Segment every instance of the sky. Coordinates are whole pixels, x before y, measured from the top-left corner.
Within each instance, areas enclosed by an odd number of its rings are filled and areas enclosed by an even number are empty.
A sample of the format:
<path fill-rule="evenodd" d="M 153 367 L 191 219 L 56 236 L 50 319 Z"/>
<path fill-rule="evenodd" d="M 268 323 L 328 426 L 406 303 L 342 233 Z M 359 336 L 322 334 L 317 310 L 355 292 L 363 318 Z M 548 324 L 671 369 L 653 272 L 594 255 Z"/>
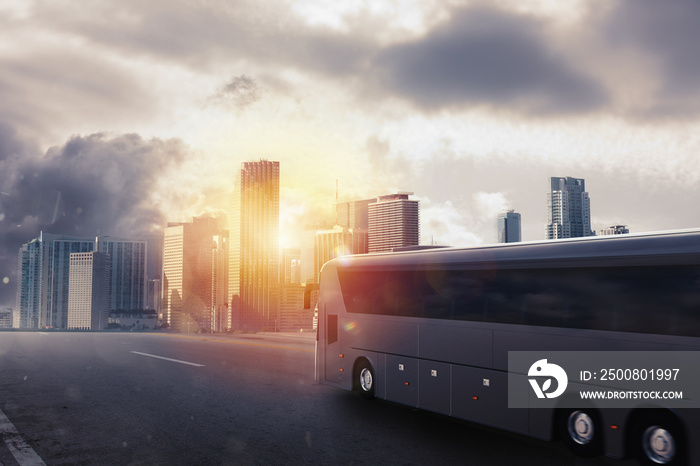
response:
<path fill-rule="evenodd" d="M 543 240 L 546 221 L 546 196 L 550 176 L 584 177 L 590 197 L 593 230 L 620 223 L 637 232 L 700 227 L 700 156 L 700 4 L 690 0 L 647 0 L 397 1 L 100 0 L 81 2 L 65 0 L 4 0 L 0 4 L 0 305 L 14 306 L 19 247 L 44 231 L 80 236 L 158 234 L 169 221 L 188 221 L 195 216 L 225 214 L 240 163 L 262 159 L 281 161 L 281 246 L 297 246 L 299 226 L 333 221 L 336 192 L 340 201 L 365 199 L 404 190 L 420 201 L 421 244 L 465 246 L 496 242 L 496 216 L 506 208 L 521 213 L 523 240 Z"/>

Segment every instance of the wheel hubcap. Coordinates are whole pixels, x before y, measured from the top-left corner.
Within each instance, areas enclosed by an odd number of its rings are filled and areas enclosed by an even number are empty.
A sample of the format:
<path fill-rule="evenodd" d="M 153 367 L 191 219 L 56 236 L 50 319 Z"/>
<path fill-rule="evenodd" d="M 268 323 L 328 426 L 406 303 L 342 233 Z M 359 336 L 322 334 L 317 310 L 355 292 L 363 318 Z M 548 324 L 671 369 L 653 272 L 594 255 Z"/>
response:
<path fill-rule="evenodd" d="M 360 373 L 360 384 L 363 391 L 367 392 L 371 391 L 373 382 L 372 377 L 371 371 L 367 368 L 363 368 Z"/>
<path fill-rule="evenodd" d="M 587 445 L 592 441 L 595 434 L 594 432 L 593 421 L 587 413 L 579 411 L 575 411 L 569 416 L 568 427 L 568 431 L 570 438 L 580 445 Z"/>
<path fill-rule="evenodd" d="M 675 454 L 675 441 L 672 434 L 664 428 L 657 426 L 653 426 L 646 429 L 643 436 L 642 442 L 645 455 L 653 461 L 659 464 L 667 464 L 672 460 Z"/>

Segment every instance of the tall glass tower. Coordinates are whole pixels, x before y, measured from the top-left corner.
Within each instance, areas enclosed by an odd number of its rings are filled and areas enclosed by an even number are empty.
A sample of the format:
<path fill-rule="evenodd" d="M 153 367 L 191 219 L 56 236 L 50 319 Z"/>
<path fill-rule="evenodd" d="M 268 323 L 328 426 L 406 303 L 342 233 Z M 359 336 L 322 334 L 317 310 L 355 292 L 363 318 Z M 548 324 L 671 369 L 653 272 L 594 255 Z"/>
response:
<path fill-rule="evenodd" d="M 498 218 L 498 243 L 504 243 L 521 242 L 521 215 L 513 210 L 509 210 L 500 214 Z"/>
<path fill-rule="evenodd" d="M 147 241 L 143 240 L 105 236 L 100 236 L 98 240 L 98 251 L 109 255 L 111 271 L 110 276 L 110 301 L 109 308 L 110 312 L 118 312 L 141 311 L 147 308 Z"/>
<path fill-rule="evenodd" d="M 588 194 L 585 190 L 585 180 L 571 177 L 550 177 L 550 191 L 547 196 L 547 202 L 548 222 L 545 228 L 545 239 L 557 239 L 592 236 L 590 212 L 590 199 Z"/>
<path fill-rule="evenodd" d="M 260 160 L 256 162 L 244 162 L 236 178 L 231 216 L 229 220 L 229 296 L 231 296 L 232 325 L 234 329 L 256 331 L 266 328 L 274 328 L 278 318 L 279 266 L 279 213 L 280 167 L 277 161 Z"/>

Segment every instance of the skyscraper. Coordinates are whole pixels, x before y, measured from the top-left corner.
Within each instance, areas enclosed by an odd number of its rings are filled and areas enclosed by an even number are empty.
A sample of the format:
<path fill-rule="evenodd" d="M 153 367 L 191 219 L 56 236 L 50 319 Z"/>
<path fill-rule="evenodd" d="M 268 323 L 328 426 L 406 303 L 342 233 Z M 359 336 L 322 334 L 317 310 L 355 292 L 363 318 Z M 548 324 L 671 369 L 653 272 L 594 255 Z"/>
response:
<path fill-rule="evenodd" d="M 368 219 L 369 205 L 377 202 L 377 198 L 373 198 L 371 199 L 347 202 L 341 202 L 336 204 L 337 220 L 337 224 L 341 226 L 353 229 L 368 229 Z"/>
<path fill-rule="evenodd" d="M 415 246 L 419 245 L 419 201 L 407 198 L 414 193 L 400 192 L 399 193 L 381 196 L 377 198 L 377 202 L 368 204 L 368 253 L 390 251 L 395 247 Z"/>
<path fill-rule="evenodd" d="M 317 231 L 315 236 L 314 253 L 314 283 L 319 283 L 321 268 L 325 263 L 334 258 L 346 255 L 367 253 L 368 247 L 368 231 L 361 229 L 352 229 L 338 225 L 336 225 L 333 229 Z"/>
<path fill-rule="evenodd" d="M 19 280 L 17 290 L 16 308 L 20 318 L 19 328 L 40 328 L 41 304 L 41 271 L 42 267 L 41 254 L 42 247 L 41 243 L 37 238 L 21 246 L 19 253 L 19 261 L 18 272 Z"/>
<path fill-rule="evenodd" d="M 504 243 L 521 242 L 521 215 L 513 210 L 509 210 L 500 214 L 498 218 L 498 243 Z"/>
<path fill-rule="evenodd" d="M 571 177 L 550 177 L 550 191 L 547 196 L 548 222 L 545 228 L 546 239 L 555 239 L 592 236 L 590 213 L 590 201 L 589 196 L 585 189 L 585 180 Z"/>
<path fill-rule="evenodd" d="M 301 283 L 300 262 L 301 264 L 301 249 L 297 248 L 284 248 L 281 253 L 280 274 L 280 283 L 285 284 L 297 284 Z"/>
<path fill-rule="evenodd" d="M 44 327 L 67 328 L 71 253 L 103 252 L 109 256 L 112 269 L 110 273 L 112 279 L 109 292 L 110 300 L 108 306 L 109 310 L 142 310 L 146 307 L 147 259 L 147 250 L 146 241 L 105 236 L 86 238 L 81 238 L 40 232 L 39 237 L 23 245 L 19 252 L 19 283 L 17 297 L 17 307 L 20 313 L 20 324 L 22 328 L 39 328 Z"/>
<path fill-rule="evenodd" d="M 278 315 L 279 283 L 279 206 L 280 172 L 279 162 L 261 160 L 257 162 L 244 162 L 237 176 L 234 190 L 232 212 L 229 222 L 230 239 L 229 244 L 230 257 L 229 266 L 229 295 L 231 299 L 232 321 L 233 328 L 244 330 L 257 331 L 263 328 L 272 328 Z"/>
<path fill-rule="evenodd" d="M 162 304 L 167 322 L 175 330 L 189 332 L 212 329 L 215 325 L 213 316 L 217 308 L 216 295 L 216 288 L 221 286 L 216 277 L 227 264 L 220 264 L 218 237 L 223 236 L 216 219 L 207 217 L 194 217 L 192 223 L 169 223 L 165 230 L 164 243 L 163 278 L 163 293 Z"/>
<path fill-rule="evenodd" d="M 110 275 L 111 271 L 109 255 L 105 253 L 95 252 L 87 253 L 71 253 L 70 258 L 69 293 L 66 329 L 93 330 L 102 330 L 106 328 L 108 323 L 110 300 Z"/>
<path fill-rule="evenodd" d="M 97 251 L 110 255 L 110 299 L 109 308 L 110 312 L 126 312 L 141 311 L 147 308 L 147 240 L 102 236 L 98 238 Z"/>
<path fill-rule="evenodd" d="M 212 321 L 212 330 L 219 332 L 226 331 L 231 329 L 231 315 L 229 307 L 228 288 L 228 277 L 229 269 L 228 265 L 229 257 L 229 232 L 224 230 L 213 237 L 212 262 L 212 301 L 211 305 Z"/>
<path fill-rule="evenodd" d="M 44 327 L 67 328 L 69 286 L 70 254 L 74 253 L 95 251 L 97 238 L 80 238 L 63 235 L 58 235 L 41 232 L 39 237 L 22 246 L 19 252 L 19 283 L 17 297 L 17 304 L 20 314 L 20 327 L 25 328 L 40 328 Z"/>

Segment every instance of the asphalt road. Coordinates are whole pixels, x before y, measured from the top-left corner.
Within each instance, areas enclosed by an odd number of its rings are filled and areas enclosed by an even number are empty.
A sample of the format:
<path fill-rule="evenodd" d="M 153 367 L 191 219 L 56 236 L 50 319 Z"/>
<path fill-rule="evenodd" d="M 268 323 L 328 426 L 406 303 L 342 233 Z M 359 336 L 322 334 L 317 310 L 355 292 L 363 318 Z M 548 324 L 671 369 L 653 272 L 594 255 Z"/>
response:
<path fill-rule="evenodd" d="M 249 335 L 224 337 L 118 333 L 2 332 L 0 336 L 0 408 L 25 442 L 47 465 L 140 465 L 274 465 L 295 464 L 318 465 L 412 465 L 417 464 L 626 466 L 631 463 L 602 458 L 588 459 L 574 458 L 560 443 L 551 443 L 455 420 L 379 400 L 365 401 L 356 394 L 314 383 L 313 338 L 296 335 Z M 0 432 L 0 465 L 20 464 L 7 447 L 8 434 Z"/>

